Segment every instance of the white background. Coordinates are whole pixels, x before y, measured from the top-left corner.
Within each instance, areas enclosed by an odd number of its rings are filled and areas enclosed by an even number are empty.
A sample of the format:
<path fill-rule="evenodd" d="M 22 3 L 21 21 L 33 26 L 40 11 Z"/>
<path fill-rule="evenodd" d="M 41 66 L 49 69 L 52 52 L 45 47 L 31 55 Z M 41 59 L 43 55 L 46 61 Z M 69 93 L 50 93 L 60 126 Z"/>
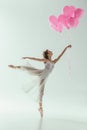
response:
<path fill-rule="evenodd" d="M 19 129 L 24 130 L 31 129 L 32 130 L 38 129 L 38 130 L 42 129 L 47 130 L 48 129 L 53 130 L 54 128 L 58 130 L 69 129 L 79 129 L 83 130 L 87 129 L 87 79 L 87 53 L 86 55 L 87 47 L 87 0 L 42 0 L 0 0 L 0 120 L 0 124 L 1 130 L 8 130 L 12 129 L 15 130 Z M 69 43 L 72 44 L 72 48 L 66 52 L 59 62 L 55 66 L 55 67 L 46 84 L 44 98 L 43 100 L 44 112 L 43 124 L 39 123 L 40 117 L 38 110 L 38 103 L 33 101 L 33 95 L 35 95 L 35 91 L 33 94 L 26 94 L 22 88 L 23 84 L 27 84 L 29 77 L 27 73 L 21 71 L 9 69 L 8 66 L 9 64 L 20 65 L 26 64 L 27 61 L 20 59 L 24 56 L 30 56 L 42 58 L 42 52 L 46 49 L 52 50 L 54 54 L 52 58 L 56 58 L 61 52 Z M 78 8 L 78 7 L 83 8 L 85 12 L 83 17 L 80 20 L 78 27 L 73 29 L 69 30 L 64 29 L 62 33 L 58 33 L 54 31 L 50 28 L 48 20 L 49 16 L 53 14 L 53 15 L 57 16 L 62 12 L 62 8 L 66 5 L 73 5 Z M 39 68 L 45 66 L 41 63 L 32 61 L 29 61 L 32 65 Z M 42 128 L 38 125 L 43 125 Z"/>

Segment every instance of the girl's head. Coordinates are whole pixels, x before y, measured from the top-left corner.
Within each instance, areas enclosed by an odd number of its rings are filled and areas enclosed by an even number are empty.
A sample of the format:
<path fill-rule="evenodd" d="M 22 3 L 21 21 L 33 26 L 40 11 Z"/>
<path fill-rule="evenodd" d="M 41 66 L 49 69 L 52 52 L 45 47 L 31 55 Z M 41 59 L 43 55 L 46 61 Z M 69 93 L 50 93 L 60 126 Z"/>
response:
<path fill-rule="evenodd" d="M 47 49 L 47 51 L 46 49 L 43 53 L 43 57 L 46 59 L 51 59 L 52 55 L 53 55 L 52 51 L 51 51 Z"/>

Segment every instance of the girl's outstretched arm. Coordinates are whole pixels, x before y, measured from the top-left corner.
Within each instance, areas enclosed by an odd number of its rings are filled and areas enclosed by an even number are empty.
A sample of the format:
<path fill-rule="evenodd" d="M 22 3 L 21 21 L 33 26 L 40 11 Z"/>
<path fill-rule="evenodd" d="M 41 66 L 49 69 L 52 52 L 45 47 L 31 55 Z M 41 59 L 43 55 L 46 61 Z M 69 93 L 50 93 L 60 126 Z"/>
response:
<path fill-rule="evenodd" d="M 54 63 L 58 62 L 58 61 L 63 55 L 67 49 L 67 48 L 71 48 L 73 46 L 69 45 L 65 47 L 65 48 L 57 58 L 53 60 Z"/>
<path fill-rule="evenodd" d="M 22 57 L 22 59 L 28 59 L 38 61 L 44 62 L 44 59 L 37 58 L 31 57 Z"/>

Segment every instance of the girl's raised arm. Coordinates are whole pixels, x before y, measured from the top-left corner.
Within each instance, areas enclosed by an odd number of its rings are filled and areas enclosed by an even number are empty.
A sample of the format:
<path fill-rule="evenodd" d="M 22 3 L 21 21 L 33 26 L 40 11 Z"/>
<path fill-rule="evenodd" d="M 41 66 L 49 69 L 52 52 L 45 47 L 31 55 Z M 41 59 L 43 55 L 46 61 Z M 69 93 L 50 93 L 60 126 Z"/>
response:
<path fill-rule="evenodd" d="M 65 48 L 57 58 L 52 61 L 55 63 L 59 62 L 58 61 L 63 55 L 67 49 L 67 48 L 71 48 L 73 46 L 69 45 L 65 47 Z"/>

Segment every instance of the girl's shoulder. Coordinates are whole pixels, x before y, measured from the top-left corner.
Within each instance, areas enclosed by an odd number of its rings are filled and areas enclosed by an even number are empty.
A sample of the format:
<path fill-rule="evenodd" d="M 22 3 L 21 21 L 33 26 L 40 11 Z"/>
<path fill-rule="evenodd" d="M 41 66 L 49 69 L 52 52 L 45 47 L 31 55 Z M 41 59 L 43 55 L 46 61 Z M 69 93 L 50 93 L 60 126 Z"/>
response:
<path fill-rule="evenodd" d="M 54 64 L 54 62 L 49 60 L 45 60 L 44 64 L 45 62 L 45 64 L 49 63 L 50 64 Z"/>

